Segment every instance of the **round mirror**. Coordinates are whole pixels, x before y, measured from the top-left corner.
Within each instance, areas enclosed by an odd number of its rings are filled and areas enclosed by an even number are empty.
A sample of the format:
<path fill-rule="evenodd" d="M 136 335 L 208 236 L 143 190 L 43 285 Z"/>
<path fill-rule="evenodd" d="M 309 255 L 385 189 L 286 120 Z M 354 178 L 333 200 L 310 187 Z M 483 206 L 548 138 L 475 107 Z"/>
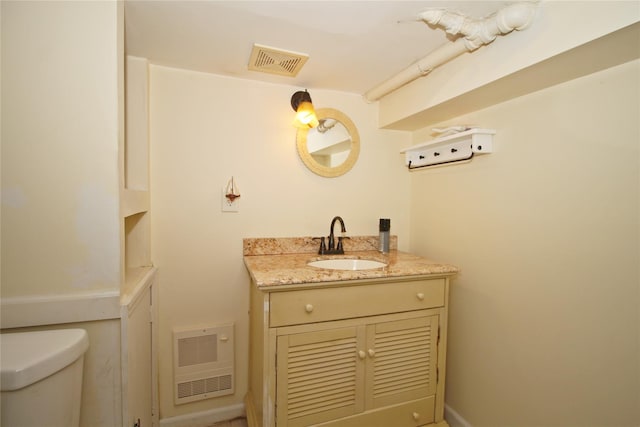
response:
<path fill-rule="evenodd" d="M 355 164 L 359 154 L 359 136 L 356 128 L 352 121 L 343 113 L 337 110 L 329 108 L 316 109 L 316 115 L 320 123 L 317 127 L 309 129 L 298 129 L 297 134 L 297 147 L 298 153 L 303 162 L 312 172 L 325 177 L 336 177 L 344 174 L 350 170 Z"/>

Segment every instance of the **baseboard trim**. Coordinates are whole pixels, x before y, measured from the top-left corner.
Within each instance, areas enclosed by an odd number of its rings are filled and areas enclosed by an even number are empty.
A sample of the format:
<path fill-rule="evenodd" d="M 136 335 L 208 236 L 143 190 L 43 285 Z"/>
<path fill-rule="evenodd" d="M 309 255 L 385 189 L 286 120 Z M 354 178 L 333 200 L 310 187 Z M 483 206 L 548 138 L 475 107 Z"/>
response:
<path fill-rule="evenodd" d="M 459 413 L 452 409 L 449 405 L 445 404 L 444 416 L 450 427 L 472 427 L 472 425 L 463 418 Z"/>
<path fill-rule="evenodd" d="M 206 427 L 218 422 L 229 420 L 236 418 L 245 416 L 245 409 L 244 404 L 240 404 L 217 408 L 211 410 L 192 413 L 168 418 L 164 418 L 160 420 L 160 427 Z"/>

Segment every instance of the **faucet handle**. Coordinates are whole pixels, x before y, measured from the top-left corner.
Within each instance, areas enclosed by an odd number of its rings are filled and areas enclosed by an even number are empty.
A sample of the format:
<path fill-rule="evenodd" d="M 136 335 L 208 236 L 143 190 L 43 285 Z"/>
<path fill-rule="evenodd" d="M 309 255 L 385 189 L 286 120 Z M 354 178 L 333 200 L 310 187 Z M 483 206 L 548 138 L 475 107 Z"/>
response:
<path fill-rule="evenodd" d="M 314 240 L 320 240 L 320 247 L 318 253 L 320 255 L 321 255 L 325 254 L 326 250 L 325 239 L 324 237 L 315 237 L 311 239 Z"/>
<path fill-rule="evenodd" d="M 340 252 L 338 253 L 344 253 L 343 244 L 343 239 L 350 239 L 350 237 L 346 236 L 339 236 L 338 238 L 338 242 L 336 250 Z"/>

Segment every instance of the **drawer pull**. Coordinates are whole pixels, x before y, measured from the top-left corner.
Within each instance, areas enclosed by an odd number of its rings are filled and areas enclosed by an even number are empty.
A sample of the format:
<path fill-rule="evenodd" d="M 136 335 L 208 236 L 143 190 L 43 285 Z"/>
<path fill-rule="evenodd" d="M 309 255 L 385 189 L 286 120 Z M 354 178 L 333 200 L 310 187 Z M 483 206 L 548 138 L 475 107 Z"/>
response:
<path fill-rule="evenodd" d="M 306 304 L 305 309 L 305 310 L 307 313 L 311 313 L 312 312 L 314 308 L 312 304 Z"/>
<path fill-rule="evenodd" d="M 375 357 L 375 351 L 373 349 L 369 349 L 368 352 L 368 353 L 371 358 Z"/>
<path fill-rule="evenodd" d="M 420 417 L 420 414 L 416 412 L 415 413 L 414 411 L 412 415 L 414 420 L 418 421 Z"/>
<path fill-rule="evenodd" d="M 423 301 L 425 297 L 424 293 L 420 292 L 421 293 L 417 293 L 416 297 L 420 300 Z"/>
<path fill-rule="evenodd" d="M 358 353 L 359 358 L 361 359 L 365 359 L 366 355 L 367 354 L 363 351 L 361 349 Z"/>

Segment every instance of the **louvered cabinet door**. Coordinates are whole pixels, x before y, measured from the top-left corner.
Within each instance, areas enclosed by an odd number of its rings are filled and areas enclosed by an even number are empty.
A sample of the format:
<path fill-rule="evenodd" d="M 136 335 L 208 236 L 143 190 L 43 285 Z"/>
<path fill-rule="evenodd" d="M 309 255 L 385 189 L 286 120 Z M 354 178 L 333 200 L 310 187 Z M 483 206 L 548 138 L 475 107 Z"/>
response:
<path fill-rule="evenodd" d="M 380 323 L 369 325 L 367 332 L 366 410 L 373 409 L 435 395 L 436 391 L 438 322 L 438 315 L 432 315 L 423 317 Z"/>
<path fill-rule="evenodd" d="M 276 381 L 277 385 L 276 393 L 277 397 L 276 422 L 278 427 L 290 427 L 307 426 L 352 415 L 364 411 L 365 354 L 363 350 L 366 336 L 366 326 L 359 326 L 331 329 L 281 336 L 277 337 Z"/>

